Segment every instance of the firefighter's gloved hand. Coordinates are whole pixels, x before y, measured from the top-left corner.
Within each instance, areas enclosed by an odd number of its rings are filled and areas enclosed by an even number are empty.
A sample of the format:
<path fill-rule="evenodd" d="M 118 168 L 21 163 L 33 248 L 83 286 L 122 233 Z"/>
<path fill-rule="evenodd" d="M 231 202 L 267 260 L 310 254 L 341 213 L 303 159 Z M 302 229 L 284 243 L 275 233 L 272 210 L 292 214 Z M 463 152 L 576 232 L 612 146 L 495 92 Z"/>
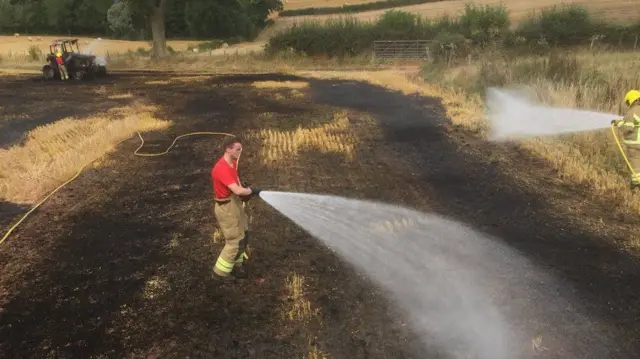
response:
<path fill-rule="evenodd" d="M 259 196 L 259 194 L 262 190 L 256 187 L 251 187 L 252 193 L 252 195 Z"/>
<path fill-rule="evenodd" d="M 248 187 L 251 189 L 252 193 L 248 195 L 240 196 L 240 199 L 244 202 L 246 202 L 250 200 L 253 196 L 258 196 L 261 191 L 261 189 L 254 187 Z"/>

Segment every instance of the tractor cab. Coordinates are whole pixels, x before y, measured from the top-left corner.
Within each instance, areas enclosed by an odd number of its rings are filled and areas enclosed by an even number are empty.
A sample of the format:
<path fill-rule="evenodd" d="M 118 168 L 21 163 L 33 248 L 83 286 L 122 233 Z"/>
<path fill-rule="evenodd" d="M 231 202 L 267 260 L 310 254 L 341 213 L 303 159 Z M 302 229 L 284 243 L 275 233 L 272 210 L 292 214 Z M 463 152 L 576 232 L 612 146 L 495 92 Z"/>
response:
<path fill-rule="evenodd" d="M 50 50 L 50 54 L 54 56 L 60 51 L 65 58 L 68 53 L 79 53 L 80 51 L 78 43 L 78 39 L 70 39 L 66 40 L 55 40 L 49 45 Z M 73 48 L 75 44 L 75 49 Z"/>

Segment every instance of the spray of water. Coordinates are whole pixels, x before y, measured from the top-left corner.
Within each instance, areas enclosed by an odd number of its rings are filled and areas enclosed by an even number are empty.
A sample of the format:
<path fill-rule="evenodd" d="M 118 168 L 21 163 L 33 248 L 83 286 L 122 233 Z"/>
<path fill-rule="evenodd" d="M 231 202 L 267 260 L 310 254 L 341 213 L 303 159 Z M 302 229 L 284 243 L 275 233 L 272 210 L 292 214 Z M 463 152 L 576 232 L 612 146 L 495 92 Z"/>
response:
<path fill-rule="evenodd" d="M 420 336 L 430 357 L 514 359 L 530 356 L 532 338 L 541 331 L 560 342 L 559 347 L 572 358 L 598 353 L 602 338 L 586 317 L 578 314 L 574 304 L 563 299 L 570 296 L 571 289 L 554 286 L 554 279 L 535 268 L 529 261 L 495 239 L 478 233 L 454 221 L 432 214 L 426 214 L 394 205 L 324 195 L 263 191 L 259 196 L 295 223 L 320 240 L 357 269 L 364 273 L 394 301 Z M 577 345 L 579 353 L 571 352 L 563 335 L 589 338 L 589 347 Z M 548 318 L 557 322 L 545 323 Z"/>
<path fill-rule="evenodd" d="M 486 102 L 487 110 L 487 116 L 491 124 L 491 130 L 490 139 L 494 141 L 502 141 L 512 139 L 523 139 L 536 136 L 553 135 L 602 129 L 610 125 L 610 120 L 621 117 L 615 114 L 603 113 L 592 111 L 564 108 L 555 108 L 534 104 L 506 89 L 488 88 Z"/>
<path fill-rule="evenodd" d="M 93 40 L 92 40 L 87 47 L 86 52 L 84 53 L 89 54 L 93 54 L 93 46 L 98 43 L 102 41 L 102 39 L 101 38 L 97 38 Z"/>
<path fill-rule="evenodd" d="M 87 49 L 82 53 L 86 54 L 91 55 L 93 54 L 93 46 L 98 43 L 102 42 L 102 38 L 99 38 L 92 40 L 87 47 Z M 95 60 L 98 65 L 107 67 L 107 61 L 105 56 L 99 56 L 97 54 Z"/>
<path fill-rule="evenodd" d="M 102 56 L 96 56 L 95 60 L 98 65 L 107 67 L 107 62 L 106 57 Z"/>

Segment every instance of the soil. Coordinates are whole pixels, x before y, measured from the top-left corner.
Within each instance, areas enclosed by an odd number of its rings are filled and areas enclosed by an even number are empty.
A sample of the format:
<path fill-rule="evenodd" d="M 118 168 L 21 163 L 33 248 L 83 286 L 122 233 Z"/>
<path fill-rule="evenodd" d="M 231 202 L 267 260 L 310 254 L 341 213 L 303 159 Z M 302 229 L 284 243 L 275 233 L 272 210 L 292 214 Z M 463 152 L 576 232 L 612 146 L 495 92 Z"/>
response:
<path fill-rule="evenodd" d="M 221 138 L 202 137 L 182 140 L 165 156 L 144 158 L 131 155 L 139 144 L 137 137 L 122 143 L 101 168 L 91 168 L 54 195 L 20 225 L 0 249 L 0 350 L 3 358 L 221 358 L 418 358 L 431 357 L 398 310 L 369 279 L 260 199 L 249 201 L 251 224 L 250 278 L 235 284 L 221 284 L 211 279 L 211 269 L 223 243 L 213 240 L 216 224 L 212 211 L 210 169 L 220 154 Z M 452 217 L 487 234 L 494 235 L 569 285 L 593 322 L 606 329 L 612 346 L 603 348 L 597 339 L 576 335 L 568 342 L 554 342 L 551 327 L 544 350 L 530 355 L 543 358 L 632 358 L 640 354 L 640 267 L 636 258 L 618 247 L 638 227 L 636 218 L 622 220 L 613 214 L 614 203 L 593 199 L 587 190 L 562 183 L 547 164 L 513 148 L 488 144 L 448 121 L 438 98 L 410 97 L 372 85 L 352 81 L 320 80 L 270 74 L 204 77 L 201 81 L 150 85 L 147 81 L 172 79 L 167 73 L 117 75 L 79 83 L 39 82 L 15 75 L 0 84 L 5 114 L 25 114 L 25 120 L 4 122 L 1 126 L 0 146 L 18 145 L 27 131 L 73 113 L 79 117 L 124 104 L 133 99 L 105 100 L 98 90 L 102 87 L 130 93 L 163 109 L 157 116 L 175 122 L 168 131 L 144 134 L 146 152 L 164 151 L 178 134 L 197 131 L 231 132 L 246 138 L 240 165 L 242 179 L 265 189 L 320 193 L 391 202 Z M 263 163 L 260 152 L 264 140 L 250 135 L 260 129 L 287 130 L 315 127 L 329 121 L 336 110 L 347 110 L 352 132 L 360 138 L 353 162 L 340 155 L 311 149 L 283 156 L 275 163 Z M 294 274 L 305 279 L 303 294 L 316 314 L 297 319 L 286 316 L 296 299 L 287 291 L 287 277 Z M 250 82 L 263 81 L 309 81 L 310 87 L 296 90 L 305 96 L 292 96 L 289 89 L 254 89 Z M 0 226 L 7 228 L 30 207 L 1 202 Z"/>

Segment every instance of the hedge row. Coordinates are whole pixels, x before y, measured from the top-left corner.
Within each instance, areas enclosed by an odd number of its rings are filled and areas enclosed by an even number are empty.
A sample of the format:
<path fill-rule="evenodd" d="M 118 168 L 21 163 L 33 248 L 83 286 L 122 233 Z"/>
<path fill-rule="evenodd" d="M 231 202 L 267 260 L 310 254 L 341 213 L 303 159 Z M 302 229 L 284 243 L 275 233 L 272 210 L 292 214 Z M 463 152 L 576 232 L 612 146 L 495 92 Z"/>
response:
<path fill-rule="evenodd" d="M 543 50 L 553 47 L 591 44 L 595 42 L 602 43 L 622 48 L 634 48 L 640 45 L 640 22 L 634 25 L 623 25 L 604 23 L 593 19 L 585 8 L 573 5 L 553 6 L 531 14 L 527 19 L 512 30 L 507 8 L 500 6 L 467 5 L 464 12 L 457 18 L 445 16 L 438 19 L 427 19 L 416 14 L 395 10 L 386 11 L 376 22 L 362 22 L 350 17 L 330 20 L 324 23 L 317 21 L 311 21 L 296 25 L 271 38 L 267 46 L 267 51 L 271 53 L 291 50 L 311 56 L 345 57 L 371 52 L 374 40 L 431 40 L 431 53 L 437 57 L 465 56 L 475 51 L 489 47 L 530 51 Z"/>
<path fill-rule="evenodd" d="M 344 5 L 340 7 L 314 7 L 292 10 L 286 10 L 279 13 L 280 17 L 307 15 L 322 15 L 348 13 L 354 13 L 366 11 L 378 10 L 406 6 L 445 1 L 447 0 L 383 0 L 367 3 L 351 5 Z"/>

